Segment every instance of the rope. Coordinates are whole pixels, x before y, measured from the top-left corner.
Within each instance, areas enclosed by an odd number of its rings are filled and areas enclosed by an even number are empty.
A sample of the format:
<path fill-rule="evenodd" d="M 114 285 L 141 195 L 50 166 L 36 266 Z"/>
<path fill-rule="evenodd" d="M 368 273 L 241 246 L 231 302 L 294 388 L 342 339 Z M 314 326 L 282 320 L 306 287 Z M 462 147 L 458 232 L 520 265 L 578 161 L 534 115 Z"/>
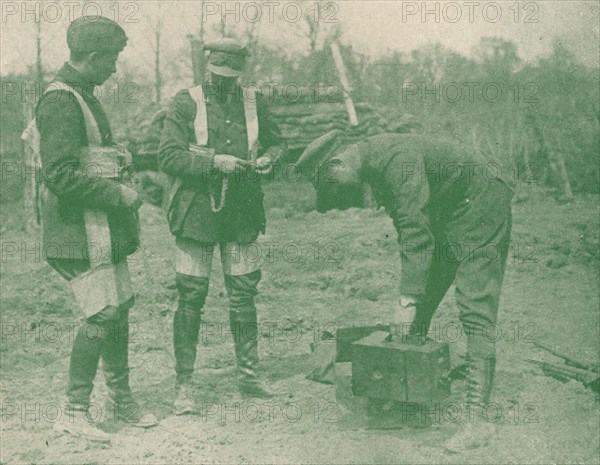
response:
<path fill-rule="evenodd" d="M 218 207 L 217 206 L 213 195 L 209 193 L 210 200 L 213 213 L 219 213 L 225 207 L 228 188 L 228 182 L 230 178 L 226 177 L 223 179 L 220 198 L 220 203 Z"/>

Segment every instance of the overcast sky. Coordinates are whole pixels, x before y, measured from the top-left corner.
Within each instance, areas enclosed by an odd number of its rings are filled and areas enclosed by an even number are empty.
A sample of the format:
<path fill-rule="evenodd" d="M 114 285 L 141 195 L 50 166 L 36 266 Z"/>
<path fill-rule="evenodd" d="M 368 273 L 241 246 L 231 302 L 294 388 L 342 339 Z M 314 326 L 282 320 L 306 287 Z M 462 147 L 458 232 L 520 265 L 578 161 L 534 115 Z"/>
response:
<path fill-rule="evenodd" d="M 599 14 L 599 1 L 549 1 L 527 2 L 505 1 L 425 2 L 425 9 L 431 12 L 423 16 L 422 2 L 384 1 L 335 1 L 321 12 L 320 21 L 340 21 L 343 31 L 342 42 L 352 44 L 357 52 L 375 56 L 394 50 L 409 51 L 420 46 L 437 42 L 468 56 L 482 36 L 499 36 L 515 41 L 521 58 L 530 62 L 550 52 L 554 38 L 560 38 L 587 66 L 598 66 L 600 53 Z M 308 50 L 308 43 L 305 38 L 306 24 L 298 16 L 300 9 L 314 15 L 314 1 L 294 2 L 285 0 L 266 2 L 258 9 L 258 2 L 205 2 L 205 15 L 199 1 L 179 1 L 159 2 L 155 0 L 134 1 L 60 1 L 30 2 L 2 0 L 1 37 L 1 74 L 20 72 L 35 61 L 35 45 L 36 9 L 42 22 L 42 42 L 44 65 L 47 69 L 57 69 L 68 57 L 65 35 L 69 20 L 79 16 L 85 11 L 89 16 L 98 13 L 113 19 L 118 11 L 118 18 L 130 38 L 129 45 L 123 55 L 129 67 L 150 71 L 152 62 L 150 40 L 157 16 L 161 18 L 163 25 L 163 48 L 166 62 L 176 59 L 187 43 L 186 35 L 199 29 L 203 17 L 209 27 L 222 19 L 226 7 L 231 13 L 223 18 L 239 32 L 254 21 L 260 40 L 285 47 L 291 52 Z"/>

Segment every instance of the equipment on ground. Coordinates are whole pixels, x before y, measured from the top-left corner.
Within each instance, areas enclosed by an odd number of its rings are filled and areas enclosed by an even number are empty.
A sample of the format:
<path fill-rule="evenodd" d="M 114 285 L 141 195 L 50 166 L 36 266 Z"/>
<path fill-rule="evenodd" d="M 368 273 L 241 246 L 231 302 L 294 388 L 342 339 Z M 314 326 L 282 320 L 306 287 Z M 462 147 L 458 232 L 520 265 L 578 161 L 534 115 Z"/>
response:
<path fill-rule="evenodd" d="M 431 340 L 425 340 L 421 345 L 391 339 L 389 332 L 377 331 L 353 344 L 352 363 L 352 385 L 355 395 L 379 399 L 406 402 L 424 403 L 441 401 L 450 395 L 450 362 L 449 345 L 445 343 L 437 343 Z"/>

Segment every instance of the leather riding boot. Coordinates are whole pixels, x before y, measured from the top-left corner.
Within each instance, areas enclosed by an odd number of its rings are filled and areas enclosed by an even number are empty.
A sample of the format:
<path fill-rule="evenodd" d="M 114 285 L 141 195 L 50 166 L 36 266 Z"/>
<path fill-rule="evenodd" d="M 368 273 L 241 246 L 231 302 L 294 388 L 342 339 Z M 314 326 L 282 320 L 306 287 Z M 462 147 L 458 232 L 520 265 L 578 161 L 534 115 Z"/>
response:
<path fill-rule="evenodd" d="M 203 307 L 208 293 L 209 279 L 205 277 L 198 277 L 176 273 L 176 283 L 179 294 L 178 308 L 175 313 L 173 322 L 176 381 L 176 398 L 174 403 L 175 413 L 179 415 L 192 412 L 195 406 L 191 394 L 190 383 L 197 355 L 197 346 Z"/>
<path fill-rule="evenodd" d="M 494 356 L 478 356 L 467 354 L 466 360 L 467 370 L 467 403 L 470 410 L 467 422 L 456 435 L 446 442 L 445 449 L 454 453 L 460 453 L 472 449 L 485 446 L 491 441 L 495 432 L 495 424 L 488 419 L 487 408 L 489 404 L 493 385 L 496 360 Z"/>
<path fill-rule="evenodd" d="M 256 310 L 253 306 L 246 309 L 238 309 L 229 311 L 230 322 L 230 326 L 234 339 L 234 343 L 239 379 L 239 389 L 241 394 L 248 397 L 265 398 L 270 398 L 273 396 L 263 384 L 260 379 L 257 373 L 257 367 L 259 360 L 258 350 L 257 317 Z"/>
<path fill-rule="evenodd" d="M 69 375 L 69 382 L 67 390 L 67 398 L 69 403 L 73 405 L 75 410 L 79 410 L 87 408 L 93 388 L 93 382 L 97 371 L 102 349 L 103 341 L 106 336 L 106 331 L 102 324 L 92 323 L 85 321 L 79 329 L 75 338 L 72 349 L 70 358 Z"/>
<path fill-rule="evenodd" d="M 128 314 L 129 312 L 127 308 L 119 308 L 116 320 L 108 321 L 104 323 L 107 331 L 107 335 L 104 341 L 102 351 L 102 357 L 103 367 L 109 398 L 115 403 L 122 401 L 129 401 L 131 398 L 131 390 L 129 384 L 128 348 L 129 342 L 129 325 Z"/>
<path fill-rule="evenodd" d="M 106 322 L 107 334 L 103 344 L 102 357 L 105 378 L 108 391 L 108 398 L 106 404 L 107 412 L 112 413 L 112 420 L 119 422 L 123 422 L 135 427 L 148 428 L 159 424 L 157 419 L 152 413 L 145 413 L 139 404 L 133 399 L 129 382 L 129 375 L 130 371 L 128 363 L 129 333 L 129 309 L 134 302 L 128 302 L 117 309 L 116 319 Z"/>
<path fill-rule="evenodd" d="M 254 297 L 257 293 L 257 286 L 262 273 L 258 270 L 254 272 L 240 276 L 225 275 L 225 282 L 230 302 L 230 310 L 229 314 L 230 328 L 234 338 L 234 342 L 239 378 L 239 392 L 244 396 L 262 398 L 272 398 L 272 394 L 262 383 L 257 372 L 257 366 L 259 361 L 258 348 L 258 335 L 257 312 L 254 303 Z"/>

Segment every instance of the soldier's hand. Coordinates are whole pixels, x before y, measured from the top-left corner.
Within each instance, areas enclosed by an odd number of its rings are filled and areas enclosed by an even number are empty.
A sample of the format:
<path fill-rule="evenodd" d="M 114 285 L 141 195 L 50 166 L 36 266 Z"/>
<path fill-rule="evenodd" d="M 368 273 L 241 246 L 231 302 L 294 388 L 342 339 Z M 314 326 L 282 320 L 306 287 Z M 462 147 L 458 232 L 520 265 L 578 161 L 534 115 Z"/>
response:
<path fill-rule="evenodd" d="M 411 329 L 415 320 L 416 314 L 416 300 L 406 297 L 401 297 L 399 305 L 394 313 L 390 327 L 390 331 L 393 337 L 403 337 L 409 335 Z"/>
<path fill-rule="evenodd" d="M 270 157 L 263 156 L 265 157 L 261 157 L 256 160 L 256 165 L 255 170 L 258 174 L 262 175 L 266 175 L 270 174 L 273 169 L 273 163 Z"/>
<path fill-rule="evenodd" d="M 219 154 L 214 156 L 213 160 L 213 164 L 218 170 L 224 174 L 231 174 L 242 171 L 252 166 L 251 162 L 241 159 L 232 155 L 223 154 Z"/>
<path fill-rule="evenodd" d="M 122 195 L 125 208 L 131 211 L 137 211 L 140 207 L 142 205 L 142 201 L 139 196 L 137 192 L 133 189 L 125 185 L 119 185 Z"/>

